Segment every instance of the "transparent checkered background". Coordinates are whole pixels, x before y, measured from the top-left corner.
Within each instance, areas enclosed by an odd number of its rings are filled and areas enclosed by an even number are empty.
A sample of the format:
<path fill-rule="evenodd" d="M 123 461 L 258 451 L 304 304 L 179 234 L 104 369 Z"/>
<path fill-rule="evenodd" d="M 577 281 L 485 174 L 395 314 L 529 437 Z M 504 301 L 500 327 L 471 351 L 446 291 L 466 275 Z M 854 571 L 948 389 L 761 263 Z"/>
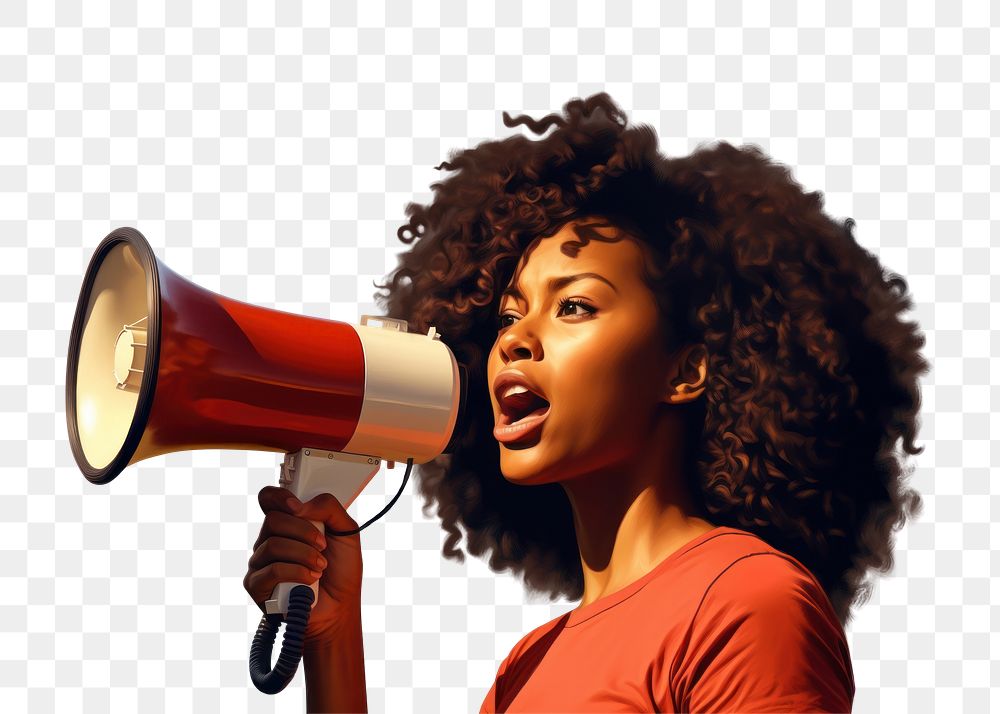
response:
<path fill-rule="evenodd" d="M 509 135 L 501 111 L 542 116 L 573 98 L 607 90 L 635 121 L 653 125 L 667 154 L 683 154 L 711 139 L 756 143 L 793 169 L 806 188 L 824 190 L 831 215 L 856 218 L 858 239 L 909 280 L 933 369 L 923 382 L 922 455 L 914 458 L 913 484 L 924 494 L 925 512 L 898 535 L 896 564 L 848 629 L 857 684 L 856 711 L 987 711 L 1000 683 L 1000 664 L 991 658 L 1000 611 L 990 594 L 1000 570 L 992 477 L 1000 461 L 997 437 L 998 315 L 995 168 L 997 36 L 987 2 L 756 3 L 753 12 L 736 0 L 698 0 L 659 11 L 658 3 L 492 2 L 409 2 L 257 3 L 175 0 L 167 3 L 6 1 L 0 4 L 0 565 L 0 692 L 4 711 L 299 712 L 306 708 L 303 672 L 278 696 L 261 695 L 248 679 L 247 650 L 260 616 L 241 584 L 262 519 L 256 492 L 277 480 L 280 454 L 257 452 L 190 451 L 141 462 L 104 487 L 90 485 L 75 466 L 67 440 L 64 401 L 67 342 L 84 270 L 97 244 L 114 226 L 136 226 L 167 265 L 207 289 L 258 305 L 348 322 L 377 311 L 373 285 L 395 267 L 406 202 L 426 202 L 449 150 Z M 524 633 L 576 605 L 527 601 L 519 583 L 472 559 L 461 565 L 442 558 L 440 524 L 423 516 L 412 483 L 391 512 L 362 533 L 365 562 L 363 618 L 369 706 L 372 712 L 477 712 L 501 659 Z M 394 495 L 403 473 L 383 472 L 350 510 L 361 522 Z"/>

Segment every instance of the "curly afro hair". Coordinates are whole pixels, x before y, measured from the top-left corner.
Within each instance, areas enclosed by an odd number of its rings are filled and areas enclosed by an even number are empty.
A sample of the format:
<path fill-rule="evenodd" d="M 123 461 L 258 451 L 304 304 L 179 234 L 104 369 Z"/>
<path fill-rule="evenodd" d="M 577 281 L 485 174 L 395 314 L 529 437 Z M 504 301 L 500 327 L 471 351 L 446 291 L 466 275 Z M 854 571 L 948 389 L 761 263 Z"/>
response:
<path fill-rule="evenodd" d="M 501 474 L 485 365 L 497 336 L 499 297 L 526 248 L 536 239 L 555 234 L 564 223 L 587 216 L 607 217 L 638 241 L 647 255 L 647 282 L 657 297 L 666 331 L 674 345 L 701 343 L 708 349 L 707 389 L 690 409 L 689 483 L 713 523 L 748 530 L 807 566 L 826 591 L 843 626 L 871 593 L 868 570 L 891 571 L 895 531 L 921 512 L 920 494 L 905 486 L 904 457 L 894 449 L 899 438 L 906 453 L 914 456 L 920 398 L 917 379 L 930 368 L 919 352 L 925 341 L 916 324 L 899 319 L 912 305 L 904 278 L 887 270 L 853 238 L 853 220 L 838 222 L 825 215 L 820 192 L 805 193 L 788 171 L 755 147 L 703 146 L 682 159 L 662 156 L 652 127 L 629 125 L 621 109 L 603 92 L 585 99 L 575 98 L 541 120 L 503 114 L 505 126 L 525 125 L 542 139 L 518 135 L 452 153 L 437 168 L 455 173 L 431 186 L 436 194 L 429 205 L 409 203 L 397 237 L 409 246 L 375 299 L 387 316 L 407 320 L 411 330 L 425 333 L 432 324 L 469 374 L 467 429 L 451 452 L 414 468 L 427 516 L 434 503 L 446 533 L 443 555 L 463 561 L 461 524 L 472 556 L 488 553 L 491 570 L 522 575 L 527 592 L 581 599 L 583 576 L 568 497 L 558 483 L 527 487 L 510 484 Z"/>

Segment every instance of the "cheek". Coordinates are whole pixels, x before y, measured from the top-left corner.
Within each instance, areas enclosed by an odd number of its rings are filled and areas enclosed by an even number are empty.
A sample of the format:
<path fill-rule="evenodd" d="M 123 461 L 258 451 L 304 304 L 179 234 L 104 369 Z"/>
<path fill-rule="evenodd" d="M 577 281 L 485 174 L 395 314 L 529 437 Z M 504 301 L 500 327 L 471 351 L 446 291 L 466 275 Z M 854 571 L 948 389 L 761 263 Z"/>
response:
<path fill-rule="evenodd" d="M 601 368 L 577 371 L 570 368 L 560 371 L 558 395 L 563 398 L 558 405 L 554 405 L 553 419 L 548 423 L 544 454 L 553 456 L 560 464 L 558 481 L 579 470 L 591 470 L 603 468 L 630 458 L 646 445 L 647 417 L 636 398 L 634 385 L 626 379 L 621 367 L 626 366 L 613 360 L 604 362 Z"/>
<path fill-rule="evenodd" d="M 605 432 L 609 430 L 634 429 L 648 417 L 650 405 L 657 401 L 657 372 L 650 363 L 649 352 L 641 345 L 634 343 L 634 337 L 624 336 L 610 336 L 598 345 L 576 353 L 562 363 L 558 376 L 559 397 L 565 396 L 568 408 L 564 412 L 575 422 L 590 421 L 593 427 Z M 589 432 L 591 427 L 580 425 Z"/>
<path fill-rule="evenodd" d="M 617 420 L 630 410 L 635 401 L 637 386 L 636 364 L 629 354 L 610 348 L 606 341 L 592 348 L 577 350 L 561 361 L 556 382 L 557 390 L 553 393 L 567 405 L 564 413 L 575 421 L 603 422 L 612 414 Z"/>

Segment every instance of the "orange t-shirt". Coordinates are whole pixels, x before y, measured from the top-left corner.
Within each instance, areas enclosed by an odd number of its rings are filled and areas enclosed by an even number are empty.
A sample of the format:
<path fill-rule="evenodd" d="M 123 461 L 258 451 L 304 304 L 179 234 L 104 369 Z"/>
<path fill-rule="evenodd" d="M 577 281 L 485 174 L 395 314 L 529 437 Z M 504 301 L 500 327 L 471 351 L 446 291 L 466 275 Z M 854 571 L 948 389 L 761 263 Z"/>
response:
<path fill-rule="evenodd" d="M 524 636 L 504 659 L 479 712 L 680 712 L 695 711 L 784 712 L 795 711 L 850 712 L 856 688 L 846 635 L 823 589 L 805 566 L 748 531 L 720 526 L 691 540 L 630 585 L 546 623 Z"/>

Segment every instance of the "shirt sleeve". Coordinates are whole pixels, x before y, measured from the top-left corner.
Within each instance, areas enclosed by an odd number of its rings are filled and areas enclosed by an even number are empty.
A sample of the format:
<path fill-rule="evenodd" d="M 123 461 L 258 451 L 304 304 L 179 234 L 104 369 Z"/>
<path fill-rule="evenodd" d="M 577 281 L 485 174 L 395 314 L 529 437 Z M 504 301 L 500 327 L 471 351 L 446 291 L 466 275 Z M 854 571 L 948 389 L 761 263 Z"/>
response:
<path fill-rule="evenodd" d="M 708 587 L 671 667 L 669 698 L 678 711 L 707 712 L 851 712 L 855 690 L 852 665 L 844 631 L 826 595 L 811 573 L 793 559 L 771 551 L 743 556 L 728 566 Z"/>
<path fill-rule="evenodd" d="M 481 705 L 479 714 L 495 714 L 496 710 L 495 708 L 496 696 L 496 679 L 494 682 Z"/>
<path fill-rule="evenodd" d="M 503 672 L 507 663 L 507 659 L 504 659 L 499 667 L 493 683 L 482 703 L 478 714 L 496 714 L 496 696 L 497 682 L 500 676 Z"/>
<path fill-rule="evenodd" d="M 521 643 L 519 642 L 504 659 L 499 666 L 494 681 L 481 706 L 479 714 L 497 714 L 498 684 L 503 676 L 517 648 Z"/>

